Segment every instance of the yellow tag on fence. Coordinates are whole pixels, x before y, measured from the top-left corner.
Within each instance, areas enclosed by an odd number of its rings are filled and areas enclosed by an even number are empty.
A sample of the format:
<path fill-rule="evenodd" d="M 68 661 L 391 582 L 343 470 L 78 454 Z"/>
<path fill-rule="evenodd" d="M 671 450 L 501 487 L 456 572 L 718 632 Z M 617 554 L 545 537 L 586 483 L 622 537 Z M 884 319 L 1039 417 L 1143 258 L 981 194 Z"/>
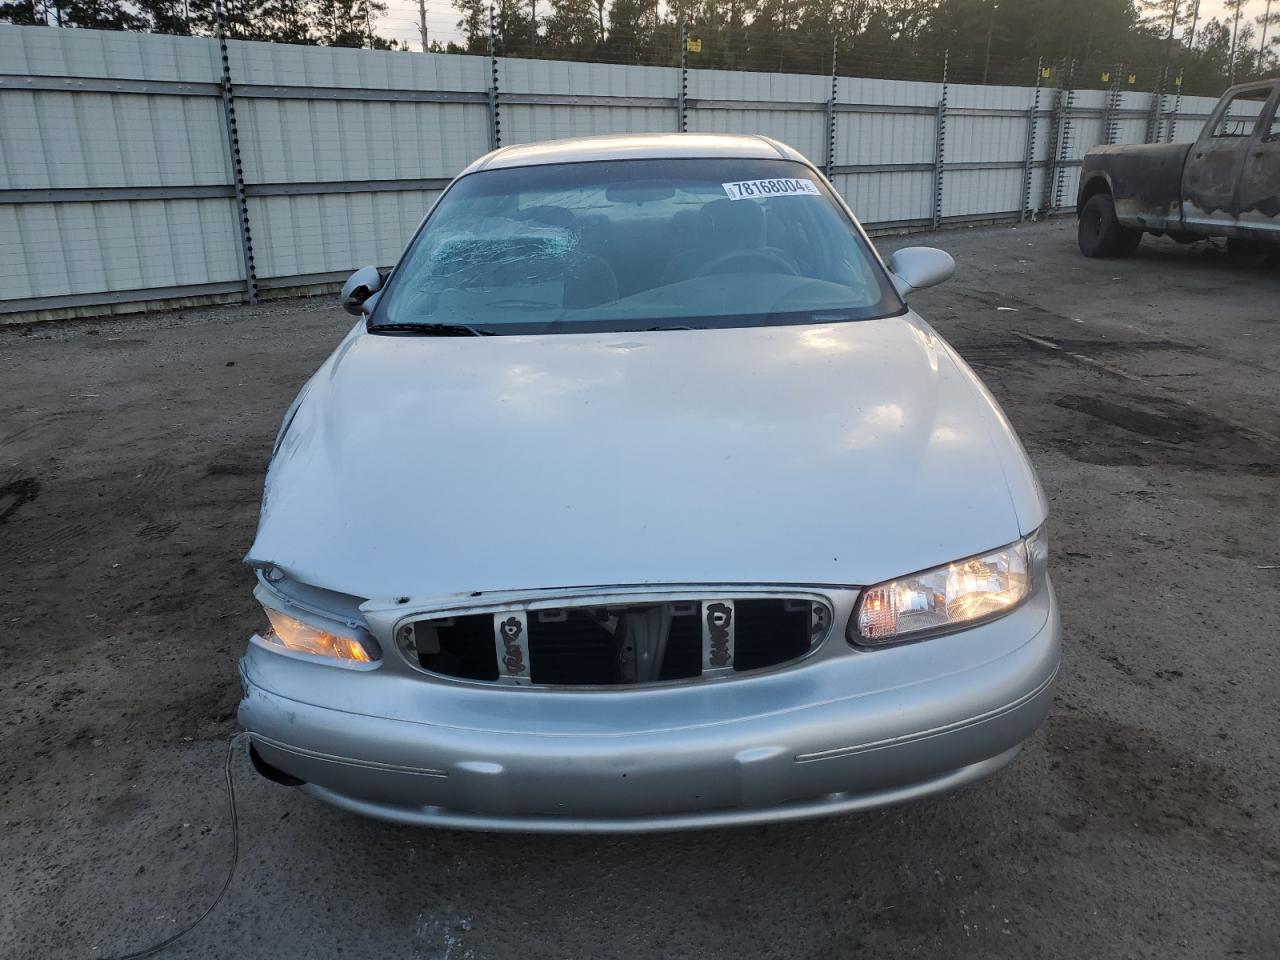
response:
<path fill-rule="evenodd" d="M 1128 80 L 1128 84 L 1132 85 L 1136 84 L 1137 78 L 1137 74 L 1129 74 L 1127 80 Z"/>
<path fill-rule="evenodd" d="M 700 38 L 694 38 L 690 37 L 686 39 L 686 48 L 688 52 L 695 53 L 700 53 L 702 50 L 702 42 Z"/>
<path fill-rule="evenodd" d="M 1101 82 L 1105 83 L 1110 82 L 1112 78 L 1110 72 L 1103 72 L 1101 75 Z"/>
<path fill-rule="evenodd" d="M 1041 69 L 1041 74 L 1042 78 L 1047 79 L 1051 77 L 1052 73 L 1051 68 L 1046 67 Z"/>

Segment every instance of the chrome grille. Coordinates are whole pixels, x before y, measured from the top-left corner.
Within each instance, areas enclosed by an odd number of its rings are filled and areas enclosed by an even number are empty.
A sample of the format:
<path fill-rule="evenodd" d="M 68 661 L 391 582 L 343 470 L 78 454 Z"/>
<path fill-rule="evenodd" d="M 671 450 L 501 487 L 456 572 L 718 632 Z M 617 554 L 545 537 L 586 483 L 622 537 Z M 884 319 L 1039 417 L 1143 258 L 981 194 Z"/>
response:
<path fill-rule="evenodd" d="M 828 604 L 812 597 L 760 596 L 724 596 L 696 600 L 608 602 L 604 597 L 559 607 L 542 602 L 535 608 L 506 606 L 491 611 L 422 617 L 399 628 L 400 649 L 413 665 L 430 672 L 457 679 L 517 685 L 560 686 L 622 686 L 731 676 L 779 666 L 806 656 L 824 638 L 833 618 Z"/>

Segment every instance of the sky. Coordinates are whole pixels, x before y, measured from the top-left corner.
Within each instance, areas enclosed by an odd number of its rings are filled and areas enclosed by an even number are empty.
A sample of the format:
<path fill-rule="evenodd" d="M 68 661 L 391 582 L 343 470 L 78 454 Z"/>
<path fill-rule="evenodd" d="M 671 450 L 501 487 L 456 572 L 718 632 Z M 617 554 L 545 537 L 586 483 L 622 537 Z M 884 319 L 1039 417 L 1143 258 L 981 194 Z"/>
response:
<path fill-rule="evenodd" d="M 387 0 L 388 13 L 379 21 L 376 32 L 382 36 L 408 42 L 413 50 L 420 50 L 417 0 Z M 455 26 L 460 16 L 448 0 L 426 0 L 426 17 L 429 39 L 446 43 L 451 40 L 460 41 L 461 37 Z"/>
<path fill-rule="evenodd" d="M 413 50 L 420 49 L 418 25 L 418 0 L 387 0 L 388 12 L 378 24 L 377 32 L 382 36 L 408 42 Z M 426 0 L 426 16 L 429 39 L 445 42 L 462 40 L 456 26 L 459 15 L 448 0 Z M 1223 0 L 1201 0 L 1201 19 L 1206 20 L 1215 17 L 1225 18 Z M 1262 13 L 1267 0 L 1249 0 L 1244 9 L 1244 17 L 1251 18 Z M 1189 4 L 1195 0 L 1183 0 Z"/>

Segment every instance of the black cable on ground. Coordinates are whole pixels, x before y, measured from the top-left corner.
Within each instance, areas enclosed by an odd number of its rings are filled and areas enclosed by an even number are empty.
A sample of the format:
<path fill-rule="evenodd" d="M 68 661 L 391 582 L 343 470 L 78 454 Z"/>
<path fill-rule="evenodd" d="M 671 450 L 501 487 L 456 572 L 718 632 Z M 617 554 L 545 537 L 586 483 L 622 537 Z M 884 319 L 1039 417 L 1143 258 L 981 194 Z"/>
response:
<path fill-rule="evenodd" d="M 218 905 L 229 888 L 237 868 L 239 851 L 238 820 L 231 764 L 235 743 L 248 734 L 239 732 L 229 736 L 224 763 L 224 774 L 226 782 L 230 825 L 231 829 L 232 847 L 230 867 L 218 893 L 199 916 L 182 929 L 162 941 L 137 951 L 111 957 L 106 960 L 138 960 L 155 955 L 170 946 L 189 933 L 208 917 Z"/>

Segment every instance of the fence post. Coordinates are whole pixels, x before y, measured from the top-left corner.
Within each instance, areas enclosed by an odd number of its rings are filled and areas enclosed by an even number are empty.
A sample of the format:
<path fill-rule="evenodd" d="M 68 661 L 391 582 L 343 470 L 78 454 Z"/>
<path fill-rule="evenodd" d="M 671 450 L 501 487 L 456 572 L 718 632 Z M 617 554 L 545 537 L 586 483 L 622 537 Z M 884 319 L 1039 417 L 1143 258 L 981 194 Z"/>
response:
<path fill-rule="evenodd" d="M 1075 95 L 1074 80 L 1076 63 L 1073 58 L 1069 63 L 1065 76 L 1065 96 L 1062 102 L 1062 118 L 1060 124 L 1059 150 L 1055 184 L 1053 212 L 1064 207 L 1064 193 L 1069 157 L 1072 148 L 1074 99 Z"/>
<path fill-rule="evenodd" d="M 1146 128 L 1144 136 L 1144 143 L 1154 143 L 1160 141 L 1160 115 L 1163 107 L 1164 89 L 1166 78 L 1167 64 L 1161 67 L 1156 86 L 1151 95 Z"/>
<path fill-rule="evenodd" d="M 1183 68 L 1179 68 L 1178 76 L 1175 79 L 1175 86 L 1176 90 L 1173 107 L 1168 116 L 1168 120 L 1169 124 L 1167 134 L 1166 142 L 1172 143 L 1175 137 L 1177 120 L 1181 107 L 1182 89 L 1184 74 Z"/>
<path fill-rule="evenodd" d="M 837 51 L 838 41 L 833 34 L 831 65 L 831 90 L 830 97 L 827 103 L 826 120 L 827 128 L 827 145 L 824 172 L 828 179 L 832 177 L 835 164 L 836 140 L 836 119 L 835 106 L 838 94 Z"/>
<path fill-rule="evenodd" d="M 489 10 L 489 46 L 491 77 L 491 84 L 488 89 L 488 100 L 490 124 L 489 136 L 490 144 L 490 149 L 496 149 L 501 146 L 499 95 L 499 72 L 496 37 L 497 31 L 495 8 L 491 3 Z"/>
<path fill-rule="evenodd" d="M 1031 208 L 1031 192 L 1037 124 L 1040 107 L 1042 86 L 1043 56 L 1037 60 L 1036 77 L 1032 103 L 1028 111 L 1026 141 L 1022 181 L 1022 204 L 1018 221 L 1023 222 L 1034 213 Z"/>
<path fill-rule="evenodd" d="M 238 227 L 245 278 L 245 298 L 250 305 L 258 302 L 258 290 L 244 177 L 227 46 L 221 0 L 215 0 L 214 7 L 216 35 L 220 51 L 222 70 L 220 84 L 222 106 L 235 192 Z"/>
<path fill-rule="evenodd" d="M 1116 66 L 1107 98 L 1103 129 L 1103 143 L 1109 145 L 1115 143 L 1118 130 L 1118 113 L 1121 101 L 1122 86 L 1121 85 L 1124 74 L 1124 64 L 1120 63 Z"/>
<path fill-rule="evenodd" d="M 1069 112 L 1073 97 L 1072 84 L 1075 60 L 1069 62 L 1063 61 L 1060 70 L 1051 117 L 1051 124 L 1047 146 L 1047 163 L 1042 192 L 1041 209 L 1042 216 L 1050 214 L 1058 208 L 1065 170 L 1063 162 L 1069 143 Z"/>
<path fill-rule="evenodd" d="M 1057 64 L 1058 74 L 1055 87 L 1053 105 L 1050 110 L 1050 127 L 1047 138 L 1045 164 L 1039 210 L 1042 217 L 1050 212 L 1053 198 L 1053 184 L 1056 174 L 1061 115 L 1060 106 L 1062 95 L 1062 64 Z"/>
<path fill-rule="evenodd" d="M 944 53 L 941 96 L 938 103 L 935 130 L 934 187 L 932 225 L 935 230 L 940 227 L 942 217 L 945 150 L 945 132 L 947 112 L 949 53 L 948 48 Z"/>
<path fill-rule="evenodd" d="M 680 80 L 677 105 L 678 115 L 678 132 L 687 132 L 687 97 L 688 75 L 688 22 L 682 21 L 680 27 Z"/>

